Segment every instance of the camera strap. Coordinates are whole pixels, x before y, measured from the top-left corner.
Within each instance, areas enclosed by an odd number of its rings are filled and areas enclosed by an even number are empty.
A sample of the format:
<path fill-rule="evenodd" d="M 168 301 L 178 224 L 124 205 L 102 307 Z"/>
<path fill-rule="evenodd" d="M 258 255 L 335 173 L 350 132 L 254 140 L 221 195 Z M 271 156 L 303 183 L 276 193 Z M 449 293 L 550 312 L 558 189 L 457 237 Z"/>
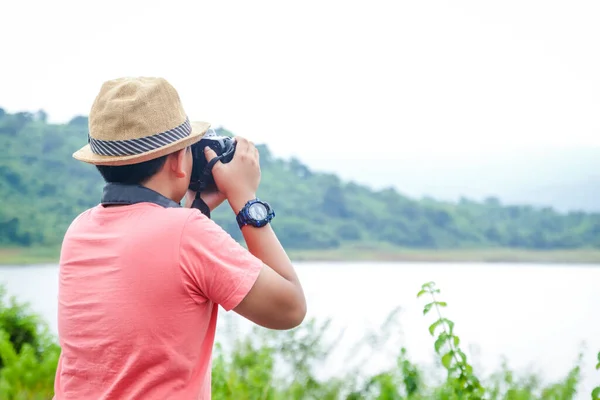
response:
<path fill-rule="evenodd" d="M 196 195 L 191 207 L 199 209 L 203 214 L 210 218 L 210 210 L 208 206 L 202 199 L 200 196 L 202 190 L 204 190 L 206 185 L 207 179 L 211 174 L 213 168 L 215 164 L 232 153 L 234 149 L 232 149 L 228 152 L 215 157 L 208 162 L 205 167 L 203 171 L 203 177 L 199 181 L 199 189 L 196 193 Z"/>
<path fill-rule="evenodd" d="M 109 183 L 104 186 L 101 202 L 102 205 L 129 205 L 144 202 L 148 202 L 156 204 L 166 208 L 170 208 L 181 207 L 181 205 L 155 191 L 140 185 L 131 185 L 115 183 Z"/>
<path fill-rule="evenodd" d="M 199 190 L 196 194 L 195 198 L 191 206 L 192 208 L 196 208 L 198 209 L 205 215 L 210 219 L 210 210 L 208 206 L 202 199 L 200 196 L 201 192 Z"/>
<path fill-rule="evenodd" d="M 208 162 L 205 167 L 202 173 L 202 177 L 200 178 L 198 183 L 199 189 L 197 192 L 198 193 L 205 189 L 206 187 L 206 183 L 211 174 L 212 170 L 212 169 L 217 162 L 223 159 L 226 155 L 227 154 L 222 154 L 220 155 L 215 157 Z M 196 197 L 198 198 L 198 194 Z"/>
<path fill-rule="evenodd" d="M 146 202 L 156 204 L 166 208 L 174 208 L 181 207 L 180 204 L 166 197 L 155 191 L 140 185 L 132 185 L 113 183 L 109 183 L 104 186 L 101 202 L 102 205 L 129 205 Z M 197 208 L 210 219 L 210 210 L 208 206 L 200 197 L 200 192 L 197 192 L 196 197 L 192 204 L 192 208 Z"/>
<path fill-rule="evenodd" d="M 181 207 L 181 204 L 174 201 L 149 188 L 140 185 L 136 185 L 113 183 L 109 183 L 104 186 L 101 202 L 102 205 L 130 205 L 144 202 L 148 202 L 159 205 L 166 208 L 172 208 Z M 206 216 L 210 219 L 210 209 L 200 196 L 202 188 L 197 192 L 191 207 L 198 209 Z M 210 175 L 212 169 L 216 163 L 229 154 L 227 153 L 213 158 L 206 166 L 203 172 L 205 177 Z"/>

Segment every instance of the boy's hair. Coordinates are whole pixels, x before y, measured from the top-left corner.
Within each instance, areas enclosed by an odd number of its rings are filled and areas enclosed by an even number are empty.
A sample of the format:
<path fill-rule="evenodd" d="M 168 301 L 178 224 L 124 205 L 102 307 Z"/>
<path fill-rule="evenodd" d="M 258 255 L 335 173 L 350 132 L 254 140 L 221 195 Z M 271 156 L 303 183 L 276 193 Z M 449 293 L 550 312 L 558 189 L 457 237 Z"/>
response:
<path fill-rule="evenodd" d="M 135 184 L 143 184 L 160 170 L 165 163 L 168 155 L 163 156 L 158 158 L 135 164 L 119 166 L 96 165 L 96 167 L 104 179 L 108 183 Z"/>

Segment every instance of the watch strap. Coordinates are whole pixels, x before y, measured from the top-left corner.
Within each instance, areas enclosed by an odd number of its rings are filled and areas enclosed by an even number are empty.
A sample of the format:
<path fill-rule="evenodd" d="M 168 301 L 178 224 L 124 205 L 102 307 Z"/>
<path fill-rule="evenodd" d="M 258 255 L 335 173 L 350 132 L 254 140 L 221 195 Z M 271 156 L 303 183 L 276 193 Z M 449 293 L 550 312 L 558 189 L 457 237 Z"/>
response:
<path fill-rule="evenodd" d="M 236 216 L 236 220 L 240 229 L 246 225 L 250 225 L 256 227 L 261 227 L 267 225 L 275 217 L 275 213 L 269 204 L 257 198 L 248 201 Z M 252 218 L 249 214 L 249 210 L 251 206 L 256 203 L 259 203 L 265 206 L 267 210 L 267 215 L 264 219 L 260 220 L 256 220 Z"/>

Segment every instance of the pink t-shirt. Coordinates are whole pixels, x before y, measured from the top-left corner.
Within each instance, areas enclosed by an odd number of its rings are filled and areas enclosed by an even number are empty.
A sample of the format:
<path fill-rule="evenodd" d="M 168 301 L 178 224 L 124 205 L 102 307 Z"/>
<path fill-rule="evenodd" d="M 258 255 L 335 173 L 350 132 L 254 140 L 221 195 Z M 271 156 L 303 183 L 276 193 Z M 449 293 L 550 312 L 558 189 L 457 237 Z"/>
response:
<path fill-rule="evenodd" d="M 73 221 L 65 236 L 60 258 L 58 325 L 59 339 L 62 349 L 55 380 L 55 399 L 120 399 L 161 399 L 211 399 L 211 360 L 219 305 L 228 311 L 236 307 L 251 289 L 263 264 L 216 224 L 195 209 L 181 208 L 166 208 L 150 203 L 139 203 L 134 205 L 106 208 L 100 205 L 84 212 Z"/>

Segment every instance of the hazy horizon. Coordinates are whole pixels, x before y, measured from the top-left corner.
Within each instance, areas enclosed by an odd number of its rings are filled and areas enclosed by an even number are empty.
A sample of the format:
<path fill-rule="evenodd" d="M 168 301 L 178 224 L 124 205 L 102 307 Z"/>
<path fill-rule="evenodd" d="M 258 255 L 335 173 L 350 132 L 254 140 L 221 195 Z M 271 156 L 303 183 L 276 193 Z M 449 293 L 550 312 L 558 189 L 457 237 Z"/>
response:
<path fill-rule="evenodd" d="M 103 81 L 121 76 L 164 76 L 175 86 L 191 119 L 207 121 L 270 147 L 280 158 L 296 157 L 314 169 L 326 171 L 375 187 L 391 186 L 412 197 L 430 196 L 442 199 L 495 196 L 506 202 L 554 205 L 557 209 L 598 209 L 600 142 L 600 52 L 589 50 L 600 47 L 600 3 L 589 0 L 565 5 L 541 0 L 489 3 L 470 0 L 402 3 L 393 2 L 361 3 L 309 1 L 294 5 L 271 1 L 214 3 L 115 1 L 84 5 L 74 0 L 26 0 L 6 4 L 0 34 L 6 38 L 4 53 L 19 55 L 4 65 L 0 80 L 0 105 L 9 112 L 46 110 L 52 122 L 65 122 L 76 115 L 86 115 Z M 37 29 L 23 29 L 23 16 Z"/>

